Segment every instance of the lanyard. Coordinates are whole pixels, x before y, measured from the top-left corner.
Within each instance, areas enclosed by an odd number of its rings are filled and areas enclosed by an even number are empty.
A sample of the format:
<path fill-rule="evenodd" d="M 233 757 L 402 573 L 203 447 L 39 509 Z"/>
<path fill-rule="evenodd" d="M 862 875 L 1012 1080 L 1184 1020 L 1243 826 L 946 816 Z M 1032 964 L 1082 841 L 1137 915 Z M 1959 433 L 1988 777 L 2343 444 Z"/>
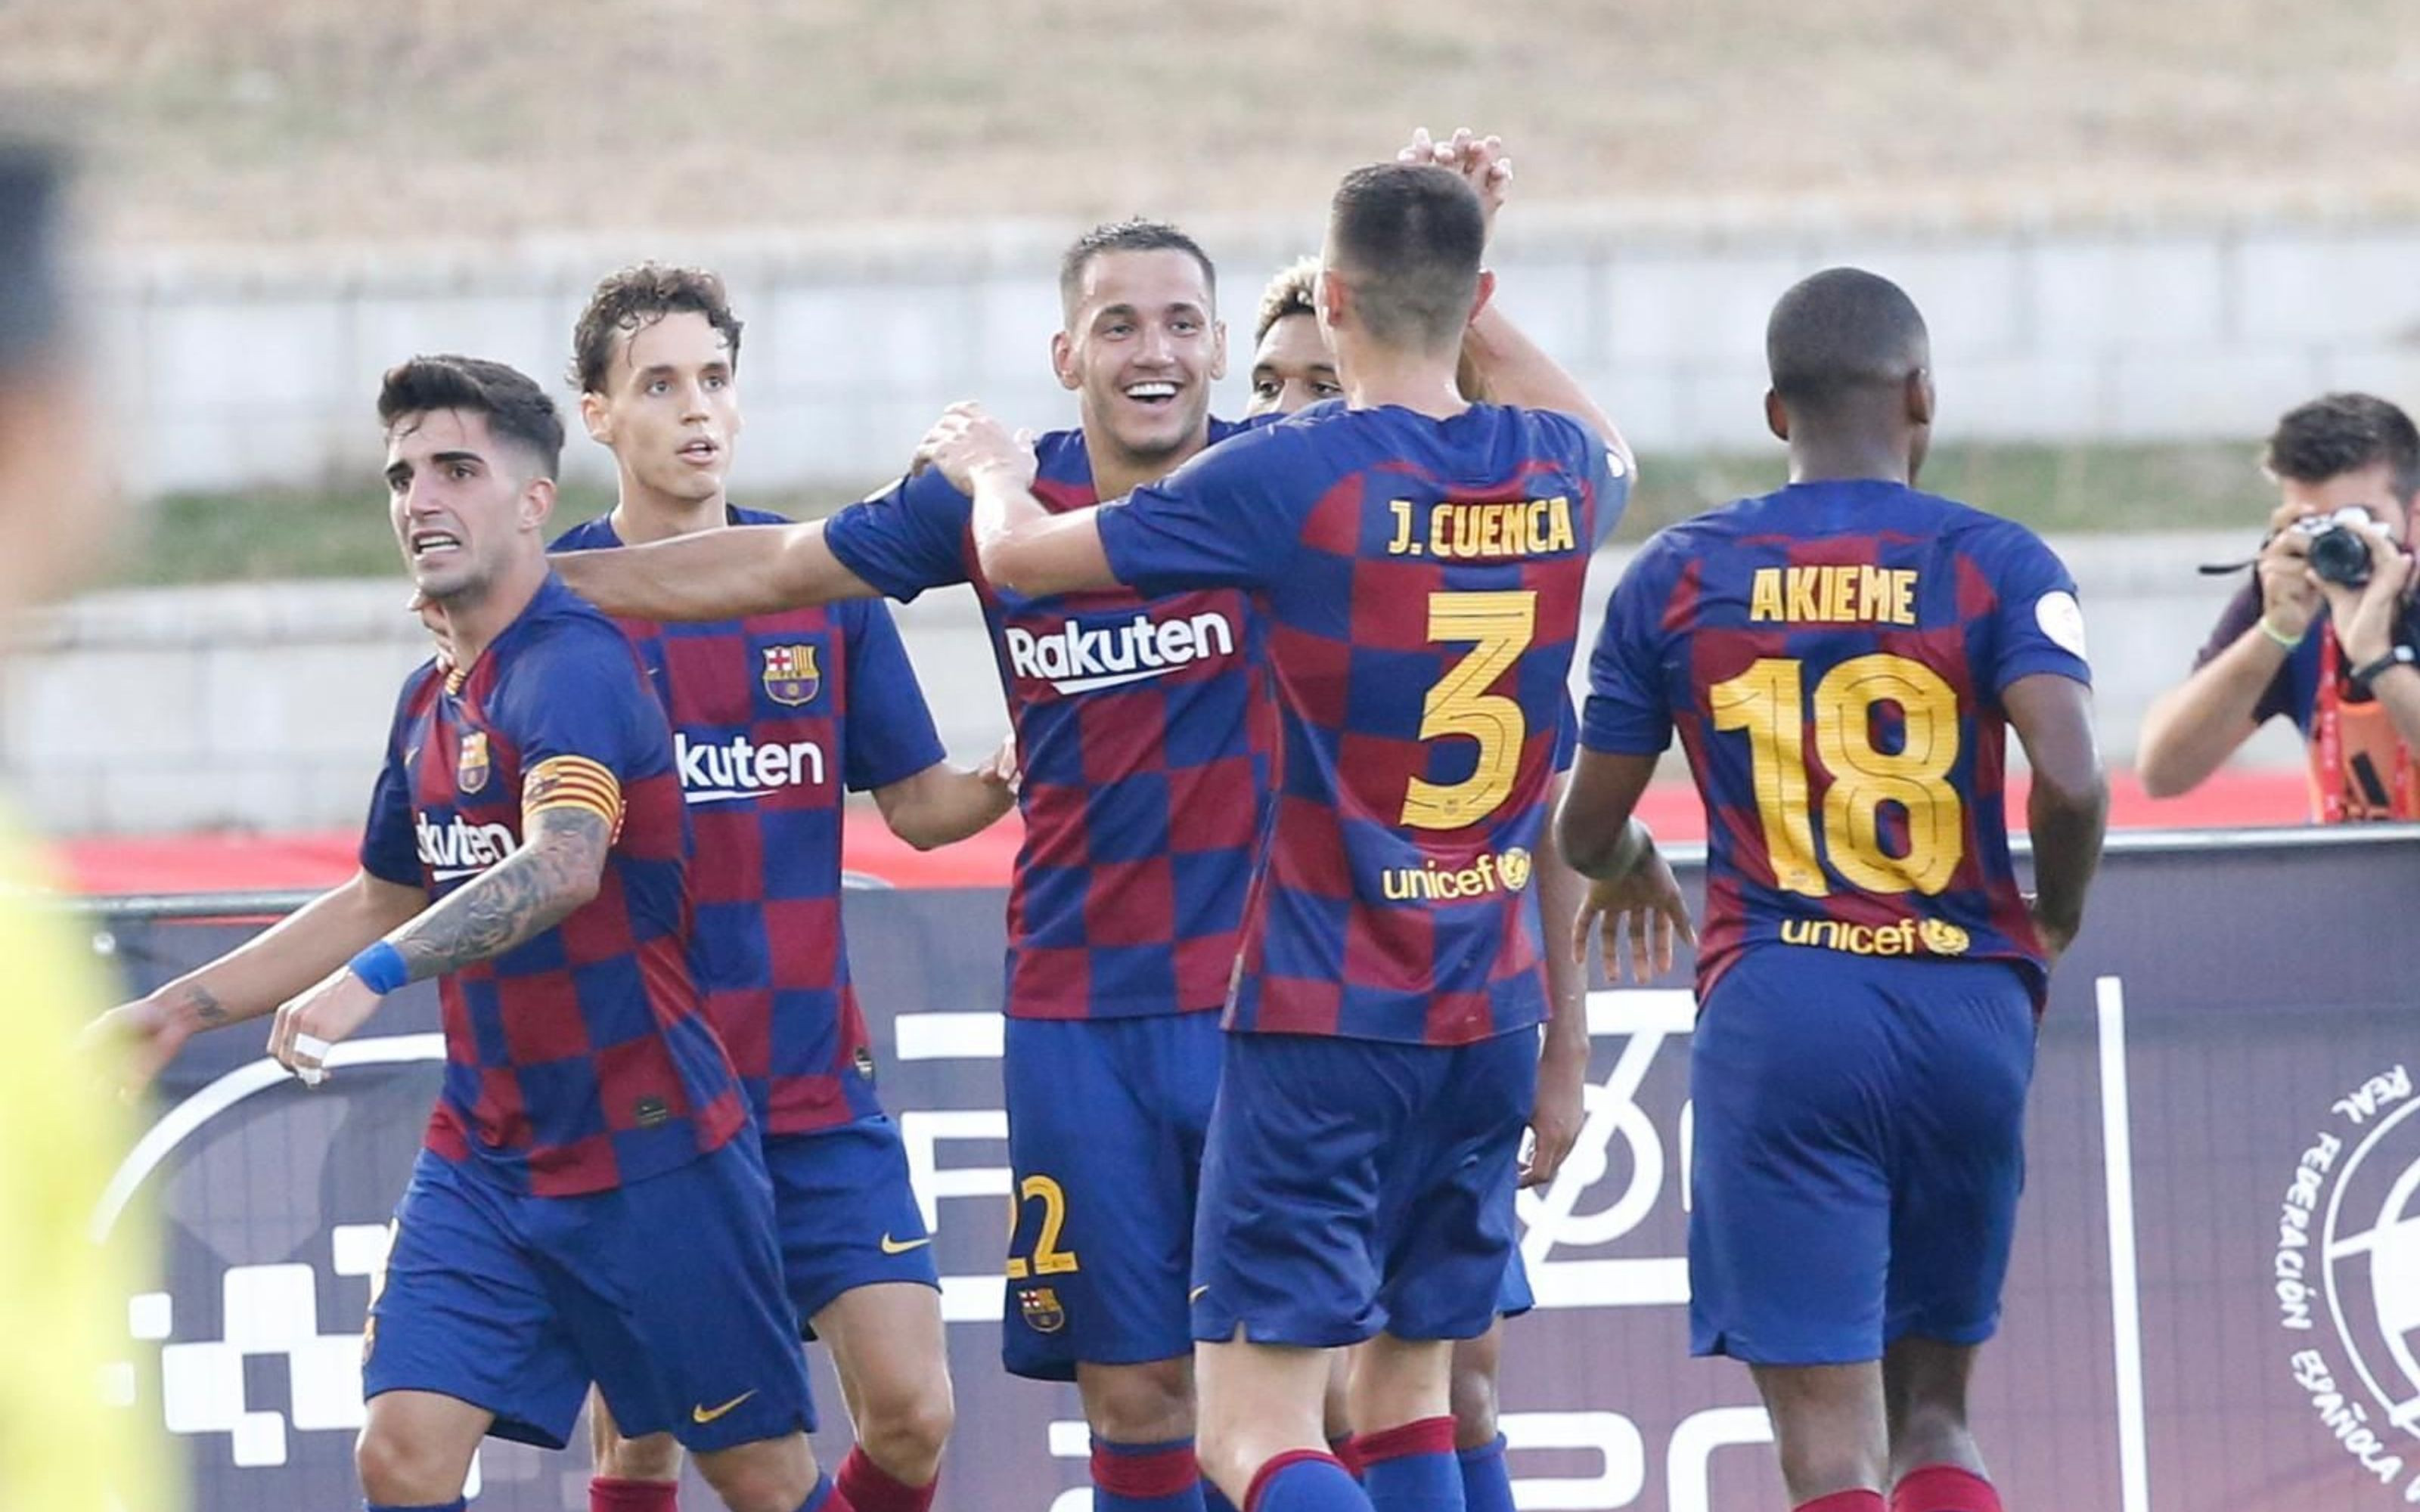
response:
<path fill-rule="evenodd" d="M 2314 719 L 2310 775 L 2314 808 L 2321 823 L 2412 818 L 2420 814 L 2420 803 L 2415 803 L 2415 770 L 2413 758 L 2388 720 L 2382 700 L 2349 705 L 2342 697 L 2340 649 L 2333 633 L 2323 635 Z M 2378 771 L 2381 756 L 2388 771 Z M 2372 790 L 2382 780 L 2383 795 Z M 2366 781 L 2362 765 L 2369 769 Z"/>

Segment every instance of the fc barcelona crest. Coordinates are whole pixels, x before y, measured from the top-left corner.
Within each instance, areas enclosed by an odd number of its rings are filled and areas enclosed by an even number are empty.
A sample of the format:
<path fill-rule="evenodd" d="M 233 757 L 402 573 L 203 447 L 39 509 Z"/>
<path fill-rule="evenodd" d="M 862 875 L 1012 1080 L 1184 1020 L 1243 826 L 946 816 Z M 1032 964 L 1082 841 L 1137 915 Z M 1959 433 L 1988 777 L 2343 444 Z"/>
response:
<path fill-rule="evenodd" d="M 814 698 L 821 687 L 816 645 L 808 642 L 763 647 L 762 684 L 768 697 L 778 703 L 793 706 L 804 705 Z"/>
<path fill-rule="evenodd" d="M 1065 1327 L 1066 1316 L 1054 1288 L 1040 1287 L 1022 1289 L 1018 1295 L 1019 1309 L 1024 1321 L 1037 1333 L 1056 1334 Z"/>
<path fill-rule="evenodd" d="M 486 787 L 490 772 L 490 762 L 487 732 L 471 729 L 462 734 L 457 764 L 457 784 L 459 792 L 475 793 Z"/>

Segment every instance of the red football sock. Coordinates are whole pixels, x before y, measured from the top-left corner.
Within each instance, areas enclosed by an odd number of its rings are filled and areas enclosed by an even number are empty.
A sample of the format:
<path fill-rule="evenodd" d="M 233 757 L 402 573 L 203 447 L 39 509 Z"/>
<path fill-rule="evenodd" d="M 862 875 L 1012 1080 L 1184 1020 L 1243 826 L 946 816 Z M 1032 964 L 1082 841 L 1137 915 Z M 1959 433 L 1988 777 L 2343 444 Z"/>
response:
<path fill-rule="evenodd" d="M 2003 1512 L 2002 1504 L 1991 1483 L 1971 1472 L 1957 1466 L 1939 1464 L 1913 1469 L 1897 1482 L 1888 1503 L 1888 1512 Z"/>
<path fill-rule="evenodd" d="M 861 1446 L 854 1446 L 842 1464 L 835 1478 L 836 1488 L 855 1512 L 929 1512 L 938 1486 L 938 1479 L 922 1487 L 911 1487 L 896 1479 L 867 1457 Z"/>
<path fill-rule="evenodd" d="M 1853 1489 L 1832 1493 L 1802 1504 L 1794 1512 L 1891 1512 L 1880 1491 L 1865 1489 Z"/>
<path fill-rule="evenodd" d="M 596 1477 L 589 1484 L 589 1512 L 678 1512 L 677 1483 Z"/>

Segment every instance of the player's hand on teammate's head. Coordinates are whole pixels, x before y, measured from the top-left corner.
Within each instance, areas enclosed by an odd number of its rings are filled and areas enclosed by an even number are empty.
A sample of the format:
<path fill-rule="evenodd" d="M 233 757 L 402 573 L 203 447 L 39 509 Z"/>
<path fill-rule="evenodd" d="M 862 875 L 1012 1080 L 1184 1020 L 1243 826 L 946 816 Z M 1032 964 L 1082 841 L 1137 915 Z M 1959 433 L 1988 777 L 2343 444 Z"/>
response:
<path fill-rule="evenodd" d="M 977 474 L 998 471 L 1016 486 L 1031 488 L 1036 466 L 1031 431 L 1020 430 L 1013 434 L 978 404 L 962 401 L 948 408 L 919 444 L 910 471 L 912 474 L 930 467 L 941 472 L 962 493 L 973 494 Z"/>
<path fill-rule="evenodd" d="M 193 1031 L 192 1025 L 153 998 L 147 996 L 111 1009 L 89 1024 L 79 1038 L 78 1050 L 98 1075 L 125 1098 L 132 1099 L 154 1080 L 168 1061 L 174 1058 Z"/>
<path fill-rule="evenodd" d="M 1590 933 L 1598 932 L 1606 978 L 1617 982 L 1624 980 L 1623 935 L 1628 934 L 1628 978 L 1642 984 L 1671 970 L 1680 940 L 1695 945 L 1697 937 L 1686 903 L 1669 865 L 1653 847 L 1617 881 L 1593 880 L 1575 920 L 1572 946 L 1575 961 L 1585 964 Z"/>
<path fill-rule="evenodd" d="M 1502 140 L 1496 136 L 1477 137 L 1466 128 L 1457 129 L 1450 137 L 1441 141 L 1433 138 L 1427 128 L 1417 128 L 1409 144 L 1397 154 L 1398 162 L 1409 164 L 1428 163 L 1448 168 L 1461 175 L 1478 195 L 1490 235 L 1497 213 L 1508 196 L 1512 172 L 1512 159 L 1504 153 Z"/>

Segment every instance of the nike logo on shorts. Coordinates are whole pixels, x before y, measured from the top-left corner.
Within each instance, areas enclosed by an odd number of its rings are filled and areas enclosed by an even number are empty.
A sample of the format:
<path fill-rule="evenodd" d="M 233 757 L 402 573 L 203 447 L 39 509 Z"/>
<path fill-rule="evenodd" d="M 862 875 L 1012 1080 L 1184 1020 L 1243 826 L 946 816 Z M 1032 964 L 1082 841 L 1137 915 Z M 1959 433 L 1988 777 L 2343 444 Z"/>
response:
<path fill-rule="evenodd" d="M 756 1395 L 756 1390 L 752 1389 L 716 1407 L 710 1408 L 699 1404 L 692 1408 L 692 1422 L 698 1425 L 707 1425 L 725 1415 Z"/>
<path fill-rule="evenodd" d="M 934 1241 L 929 1237 L 905 1242 L 896 1241 L 887 1231 L 881 1238 L 880 1246 L 884 1255 L 894 1256 L 908 1253 L 931 1244 Z"/>

